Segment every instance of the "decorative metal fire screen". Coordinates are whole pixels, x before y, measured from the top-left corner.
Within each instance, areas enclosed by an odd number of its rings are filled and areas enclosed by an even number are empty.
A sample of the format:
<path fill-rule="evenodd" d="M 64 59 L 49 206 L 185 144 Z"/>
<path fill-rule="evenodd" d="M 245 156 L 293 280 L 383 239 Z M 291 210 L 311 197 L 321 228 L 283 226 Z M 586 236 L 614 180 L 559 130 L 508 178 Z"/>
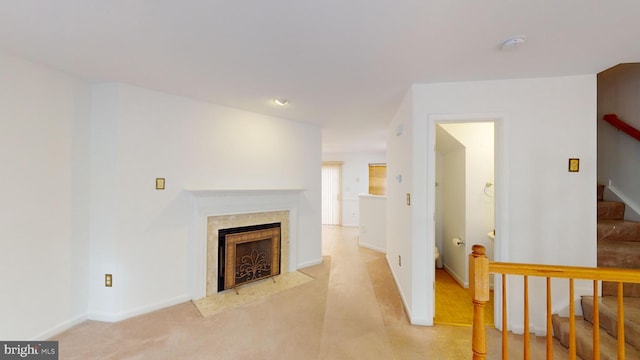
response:
<path fill-rule="evenodd" d="M 273 223 L 253 226 L 219 230 L 219 269 L 218 292 L 241 285 L 280 274 L 280 245 L 281 241 L 280 230 L 280 223 Z"/>

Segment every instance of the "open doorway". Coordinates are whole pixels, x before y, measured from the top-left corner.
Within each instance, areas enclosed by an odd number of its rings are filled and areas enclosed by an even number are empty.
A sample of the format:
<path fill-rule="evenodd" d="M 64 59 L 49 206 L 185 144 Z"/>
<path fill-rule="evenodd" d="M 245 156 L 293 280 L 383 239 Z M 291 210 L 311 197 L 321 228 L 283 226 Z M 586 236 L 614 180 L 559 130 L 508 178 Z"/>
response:
<path fill-rule="evenodd" d="M 448 121 L 435 123 L 435 193 L 434 232 L 436 260 L 435 280 L 435 323 L 471 325 L 472 308 L 470 295 L 466 289 L 469 285 L 468 272 L 468 256 L 474 243 L 485 246 L 488 255 L 493 261 L 495 232 L 495 169 L 494 165 L 495 153 L 495 123 L 486 119 L 475 121 Z M 493 324 L 493 296 L 486 308 L 485 318 L 489 324 Z"/>
<path fill-rule="evenodd" d="M 342 205 L 342 162 L 322 162 L 322 225 L 342 225 L 342 217 L 341 213 Z"/>

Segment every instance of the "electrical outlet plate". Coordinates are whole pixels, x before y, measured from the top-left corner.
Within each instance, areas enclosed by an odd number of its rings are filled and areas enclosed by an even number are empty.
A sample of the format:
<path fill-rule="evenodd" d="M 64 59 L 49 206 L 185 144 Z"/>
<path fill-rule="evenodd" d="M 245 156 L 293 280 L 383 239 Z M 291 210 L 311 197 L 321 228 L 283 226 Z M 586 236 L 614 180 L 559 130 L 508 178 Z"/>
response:
<path fill-rule="evenodd" d="M 112 287 L 112 274 L 105 274 L 105 287 Z"/>

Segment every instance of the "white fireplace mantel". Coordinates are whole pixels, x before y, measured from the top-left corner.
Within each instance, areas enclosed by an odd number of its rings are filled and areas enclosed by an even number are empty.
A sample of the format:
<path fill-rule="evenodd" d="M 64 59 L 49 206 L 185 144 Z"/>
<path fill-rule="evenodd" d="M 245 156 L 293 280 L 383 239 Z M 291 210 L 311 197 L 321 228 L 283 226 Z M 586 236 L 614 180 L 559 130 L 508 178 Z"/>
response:
<path fill-rule="evenodd" d="M 285 193 L 297 193 L 305 191 L 305 189 L 291 188 L 284 188 L 280 189 L 187 189 L 187 191 L 197 196 L 221 196 L 237 194 L 237 195 L 248 194 L 248 195 L 255 194 L 262 194 Z"/>
<path fill-rule="evenodd" d="M 185 190 L 193 195 L 193 211 L 189 249 L 191 269 L 190 284 L 193 299 L 198 299 L 206 296 L 207 219 L 211 216 L 242 214 L 288 210 L 289 214 L 289 271 L 297 271 L 298 211 L 300 196 L 305 190 L 301 189 L 231 189 L 227 190 L 221 189 L 189 189 Z"/>

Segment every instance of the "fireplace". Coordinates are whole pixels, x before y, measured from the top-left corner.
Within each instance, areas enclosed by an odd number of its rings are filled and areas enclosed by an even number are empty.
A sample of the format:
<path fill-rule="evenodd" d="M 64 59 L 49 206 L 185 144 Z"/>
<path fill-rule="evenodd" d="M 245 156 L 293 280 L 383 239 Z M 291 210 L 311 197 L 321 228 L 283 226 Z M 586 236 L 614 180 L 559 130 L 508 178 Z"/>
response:
<path fill-rule="evenodd" d="M 218 230 L 218 292 L 256 281 L 264 279 L 280 274 L 281 258 L 281 223 L 272 223 L 249 226 L 244 226 Z"/>
<path fill-rule="evenodd" d="M 219 287 L 220 283 L 225 276 L 220 273 L 233 274 L 235 270 L 226 270 L 227 266 L 222 264 L 230 256 L 226 245 L 221 249 L 221 237 L 245 241 L 251 234 L 241 234 L 256 231 L 267 231 L 270 224 L 280 224 L 278 241 L 279 265 L 275 268 L 280 270 L 280 275 L 289 272 L 290 240 L 290 211 L 279 211 L 213 216 L 207 217 L 206 296 L 212 296 L 221 292 L 226 287 Z M 249 257 L 252 251 L 247 252 L 241 248 Z M 258 238 L 264 238 L 264 234 L 259 234 Z M 273 237 L 273 233 L 266 237 Z"/>
<path fill-rule="evenodd" d="M 305 190 L 297 189 L 277 189 L 273 190 L 188 190 L 193 194 L 194 216 L 191 230 L 189 251 L 192 265 L 191 269 L 190 282 L 193 300 L 221 294 L 218 290 L 219 255 L 218 230 L 224 229 L 262 224 L 281 223 L 280 275 L 295 271 L 299 265 L 297 259 L 298 235 L 298 208 L 300 204 L 300 194 Z"/>

